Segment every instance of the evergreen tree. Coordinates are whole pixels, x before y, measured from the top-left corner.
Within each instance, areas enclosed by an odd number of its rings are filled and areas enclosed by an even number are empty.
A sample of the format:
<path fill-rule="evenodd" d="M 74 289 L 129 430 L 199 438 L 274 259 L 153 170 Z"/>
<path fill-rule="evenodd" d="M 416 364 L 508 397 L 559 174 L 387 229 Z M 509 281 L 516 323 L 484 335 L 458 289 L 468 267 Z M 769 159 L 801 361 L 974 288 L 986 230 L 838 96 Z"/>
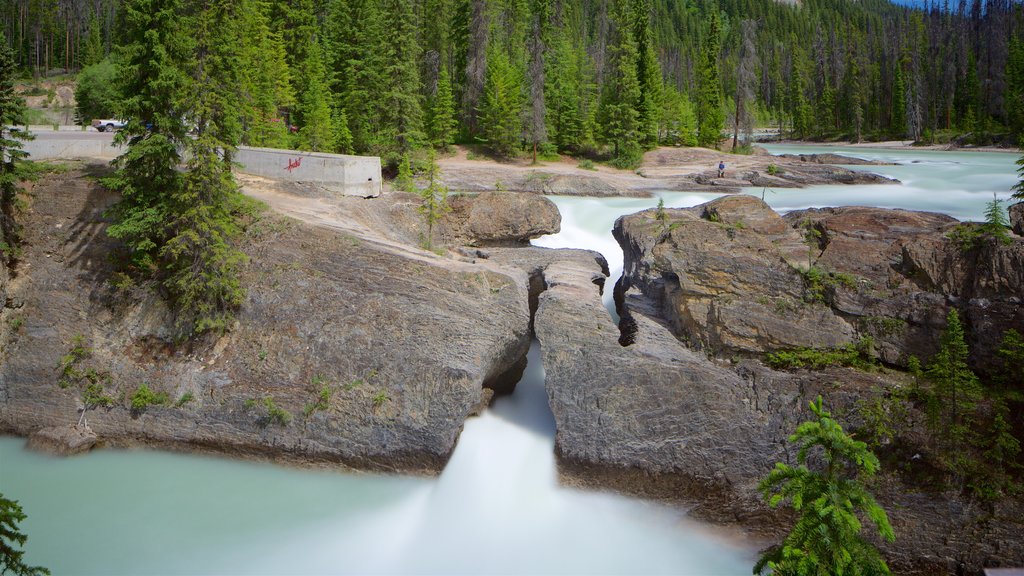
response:
<path fill-rule="evenodd" d="M 740 131 L 744 133 L 744 140 L 749 144 L 752 137 L 753 121 L 752 108 L 754 104 L 757 58 L 756 48 L 754 42 L 757 26 L 756 22 L 746 19 L 741 22 L 741 43 L 736 83 L 735 108 L 733 138 L 733 149 L 737 147 Z"/>
<path fill-rule="evenodd" d="M 343 154 L 351 154 L 354 152 L 353 147 L 353 138 L 348 126 L 348 119 L 344 107 L 340 107 L 335 110 L 332 121 L 332 125 L 334 129 L 334 142 L 333 147 L 335 152 Z"/>
<path fill-rule="evenodd" d="M 81 64 L 84 67 L 96 64 L 105 58 L 102 36 L 102 28 L 99 21 L 97 11 L 91 11 L 88 23 L 88 29 L 86 41 L 82 51 Z"/>
<path fill-rule="evenodd" d="M 970 420 L 976 403 L 981 395 L 981 388 L 977 377 L 967 364 L 968 350 L 964 335 L 964 330 L 956 310 L 952 308 L 947 316 L 947 326 L 942 336 L 940 350 L 930 361 L 925 374 L 933 385 L 933 390 L 928 400 L 928 410 L 929 422 L 934 430 L 944 436 L 947 447 L 954 455 L 962 444 L 970 439 L 971 424 Z"/>
<path fill-rule="evenodd" d="M 424 239 L 424 247 L 431 250 L 433 246 L 433 227 L 450 209 L 447 201 L 448 189 L 438 179 L 438 168 L 435 157 L 435 153 L 432 148 L 429 153 L 428 166 L 426 175 L 428 186 L 420 191 L 422 203 L 419 209 L 427 225 L 427 233 Z"/>
<path fill-rule="evenodd" d="M 7 127 L 21 123 L 24 106 L 23 102 L 14 90 L 15 67 L 12 51 L 7 45 L 3 32 L 0 30 L 0 242 L 4 248 L 0 252 L 0 256 L 10 265 L 16 252 L 15 247 L 21 242 L 21 229 L 15 218 L 15 203 L 22 174 L 21 165 L 29 155 L 22 149 L 22 143 L 30 138 L 24 131 L 7 130 Z"/>
<path fill-rule="evenodd" d="M 49 570 L 42 567 L 30 566 L 24 563 L 23 559 L 24 551 L 19 549 L 27 542 L 27 536 L 20 532 L 18 524 L 27 518 L 17 501 L 9 500 L 0 493 L 0 574 L 5 574 L 9 572 L 15 576 L 41 576 L 50 574 Z M 0 31 L 0 50 L 10 52 L 7 47 Z"/>
<path fill-rule="evenodd" d="M 300 63 L 299 83 L 304 86 L 295 111 L 296 120 L 299 127 L 298 136 L 298 149 L 320 152 L 334 151 L 337 135 L 334 128 L 330 102 L 331 97 L 327 81 L 319 43 L 314 39 L 307 48 L 307 59 Z"/>
<path fill-rule="evenodd" d="M 1013 136 L 1017 139 L 1024 138 L 1024 41 L 1019 36 L 1011 41 L 1008 52 L 1005 75 L 1006 87 L 1005 107 L 1007 114 L 1007 122 Z"/>
<path fill-rule="evenodd" d="M 96 119 L 109 118 L 113 115 L 118 96 L 116 85 L 117 69 L 111 60 L 108 58 L 86 67 L 79 73 L 75 90 L 76 110 L 76 118 L 81 125 L 88 125 L 91 120 Z"/>
<path fill-rule="evenodd" d="M 239 66 L 242 73 L 240 90 L 242 94 L 242 119 L 246 128 L 244 143 L 259 147 L 281 148 L 289 146 L 288 126 L 281 112 L 295 105 L 295 95 L 292 85 L 292 74 L 288 67 L 284 44 L 280 34 L 271 31 L 263 2 L 256 0 L 246 0 L 239 5 L 241 36 L 244 40 L 238 50 Z"/>
<path fill-rule="evenodd" d="M 598 116 L 599 122 L 602 128 L 602 139 L 613 146 L 615 164 L 621 167 L 629 167 L 640 162 L 641 157 L 638 108 L 640 101 L 640 85 L 637 76 L 637 49 L 629 23 L 624 0 L 620 0 L 617 6 L 613 42 L 609 48 L 609 58 Z"/>
<path fill-rule="evenodd" d="M 180 0 L 126 0 L 122 9 L 122 32 L 124 43 L 118 48 L 118 88 L 120 96 L 117 115 L 131 120 L 117 136 L 118 141 L 128 141 L 128 150 L 116 160 L 117 173 L 111 183 L 120 191 L 122 199 L 111 211 L 114 221 L 107 230 L 109 235 L 124 242 L 131 262 L 140 273 L 147 274 L 157 269 L 159 251 L 170 237 L 168 223 L 171 219 L 173 207 L 170 201 L 183 187 L 182 175 L 177 168 L 181 161 L 180 149 L 188 138 L 184 118 L 187 97 L 193 93 L 190 79 L 184 71 L 192 53 L 192 37 L 182 24 Z"/>
<path fill-rule="evenodd" d="M 165 277 L 163 283 L 173 303 L 178 327 L 183 335 L 193 335 L 212 330 L 223 331 L 229 327 L 234 311 L 244 301 L 245 293 L 240 284 L 241 272 L 248 258 L 231 244 L 240 231 L 232 210 L 241 202 L 230 161 L 241 136 L 239 121 L 240 96 L 237 90 L 240 74 L 234 52 L 240 41 L 236 0 L 198 0 L 195 6 L 198 12 L 192 20 L 196 45 L 195 56 L 188 66 L 193 72 L 192 116 L 197 136 L 186 143 L 189 151 L 187 169 L 180 187 L 167 198 L 169 238 L 159 252 Z"/>
<path fill-rule="evenodd" d="M 430 118 L 430 135 L 431 141 L 434 146 L 444 150 L 454 141 L 457 128 L 455 104 L 450 75 L 448 71 L 447 63 L 442 59 L 437 85 L 437 89 L 433 99 Z"/>
<path fill-rule="evenodd" d="M 862 527 L 860 516 L 866 516 L 876 527 L 881 537 L 891 543 L 896 538 L 885 512 L 862 483 L 879 472 L 879 461 L 865 443 L 852 439 L 823 407 L 821 396 L 809 406 L 817 419 L 801 423 L 788 441 L 799 444 L 796 468 L 780 462 L 758 486 L 773 507 L 788 502 L 799 516 L 796 523 L 781 545 L 770 548 L 755 565 L 754 574 L 770 573 L 780 576 L 830 575 L 872 575 L 889 574 L 888 567 L 875 547 L 860 535 Z M 813 470 L 806 465 L 812 450 L 821 469 Z"/>
<path fill-rule="evenodd" d="M 503 49 L 494 44 L 488 52 L 488 66 L 479 115 L 479 122 L 482 138 L 493 152 L 504 157 L 512 156 L 520 139 L 521 129 L 521 114 L 522 108 L 520 83 L 516 73 Z"/>
<path fill-rule="evenodd" d="M 697 72 L 697 100 L 696 104 L 698 121 L 698 145 L 704 147 L 718 147 L 719 140 L 724 122 L 724 111 L 722 105 L 722 89 L 718 67 L 718 60 L 720 48 L 720 23 L 717 11 L 711 9 L 703 40 Z"/>
<path fill-rule="evenodd" d="M 1018 167 L 1017 171 L 1018 175 L 1018 181 L 1013 188 L 1014 191 L 1013 198 L 1024 200 L 1024 153 L 1022 153 L 1022 157 L 1018 159 L 1016 163 Z M 1022 142 L 1020 147 L 1024 149 L 1024 137 L 1022 137 Z"/>
<path fill-rule="evenodd" d="M 806 79 L 805 60 L 805 54 L 793 38 L 791 58 L 790 79 L 787 101 L 792 121 L 792 131 L 795 138 L 804 139 L 810 136 L 812 120 L 812 111 L 805 94 Z"/>
<path fill-rule="evenodd" d="M 526 128 L 526 135 L 533 152 L 533 162 L 536 163 L 538 146 L 547 142 L 547 113 L 545 97 L 545 76 L 546 34 L 547 22 L 550 16 L 548 0 L 532 0 L 532 6 L 529 72 L 529 103 L 530 113 Z"/>
<path fill-rule="evenodd" d="M 906 94 L 907 88 L 904 81 L 903 68 L 902 63 L 898 63 L 894 71 L 894 76 L 892 93 L 891 130 L 893 135 L 901 138 L 905 135 L 907 118 L 906 113 Z"/>
<path fill-rule="evenodd" d="M 379 155 L 385 151 L 381 143 L 386 138 L 380 132 L 380 121 L 385 103 L 380 96 L 385 93 L 385 76 L 381 73 L 384 65 L 383 23 L 377 0 L 340 0 L 330 4 L 330 12 L 328 25 L 332 59 L 332 70 L 335 81 L 334 91 L 337 95 L 335 108 L 344 108 L 348 120 L 353 150 L 358 153 L 375 153 Z"/>
<path fill-rule="evenodd" d="M 986 208 L 984 213 L 985 221 L 980 228 L 981 232 L 989 235 L 995 240 L 1004 244 L 1008 244 L 1012 243 L 1008 230 L 1009 228 L 1009 221 L 1001 202 L 993 192 L 993 199 L 987 203 Z"/>
<path fill-rule="evenodd" d="M 646 148 L 657 146 L 659 117 L 661 106 L 663 79 L 655 51 L 650 20 L 651 5 L 650 0 L 632 0 L 632 9 L 633 35 L 637 50 L 637 77 L 639 85 L 639 96 L 637 104 L 638 119 L 638 134 L 641 145 Z"/>
<path fill-rule="evenodd" d="M 582 46 L 575 44 L 568 30 L 563 29 L 552 42 L 551 53 L 552 57 L 548 60 L 550 70 L 546 77 L 547 82 L 546 97 L 552 139 L 560 151 L 579 152 L 592 143 L 592 130 L 595 86 L 593 80 L 593 72 L 589 65 L 591 61 Z"/>
<path fill-rule="evenodd" d="M 411 162 L 408 154 L 404 154 L 399 161 L 398 170 L 394 185 L 397 190 L 410 193 L 415 191 L 415 183 L 412 170 Z"/>
<path fill-rule="evenodd" d="M 411 0 L 383 0 L 388 24 L 384 31 L 385 52 L 382 75 L 387 81 L 379 95 L 383 101 L 384 107 L 380 118 L 382 135 L 387 139 L 386 149 L 404 153 L 410 152 L 424 141 L 423 128 L 423 114 L 417 62 L 420 54 L 414 12 Z"/>

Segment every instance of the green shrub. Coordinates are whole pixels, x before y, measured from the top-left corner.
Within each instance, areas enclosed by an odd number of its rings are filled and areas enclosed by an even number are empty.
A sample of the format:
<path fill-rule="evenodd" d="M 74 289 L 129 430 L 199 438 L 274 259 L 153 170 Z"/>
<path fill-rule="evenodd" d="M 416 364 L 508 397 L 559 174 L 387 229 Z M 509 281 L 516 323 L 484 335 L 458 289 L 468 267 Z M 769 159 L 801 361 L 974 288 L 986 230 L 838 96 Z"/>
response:
<path fill-rule="evenodd" d="M 308 418 L 311 415 L 316 411 L 321 410 L 328 410 L 330 401 L 333 392 L 328 384 L 322 384 L 319 390 L 315 403 L 308 404 L 304 407 L 303 412 L 304 416 Z M 314 377 L 313 381 L 314 385 L 323 383 L 323 378 L 319 375 Z"/>
<path fill-rule="evenodd" d="M 266 410 L 266 417 L 269 423 L 276 424 L 282 426 L 286 426 L 292 421 L 292 415 L 287 411 L 277 406 L 273 398 L 268 396 L 264 398 L 263 405 Z"/>
<path fill-rule="evenodd" d="M 142 383 L 131 396 L 131 408 L 135 411 L 143 411 L 150 406 L 155 405 L 165 405 L 169 403 L 169 398 L 167 394 L 163 392 L 154 392 L 146 383 Z"/>
<path fill-rule="evenodd" d="M 805 300 L 812 303 L 826 303 L 827 290 L 841 286 L 851 290 L 856 289 L 857 283 L 856 278 L 850 274 L 830 272 L 816 266 L 800 271 L 804 281 L 805 289 Z"/>
<path fill-rule="evenodd" d="M 767 168 L 767 173 L 772 176 L 777 176 L 783 174 L 783 170 L 774 164 L 769 164 Z"/>
<path fill-rule="evenodd" d="M 175 407 L 179 408 L 190 402 L 194 400 L 194 395 L 191 391 L 187 391 L 175 402 Z"/>
<path fill-rule="evenodd" d="M 578 168 L 589 170 L 596 170 L 595 164 L 592 160 L 588 159 L 582 159 L 578 164 Z"/>
<path fill-rule="evenodd" d="M 803 347 L 766 354 L 765 359 L 768 365 L 776 369 L 791 369 L 808 368 L 814 370 L 819 370 L 833 366 L 845 366 L 863 370 L 871 370 L 878 366 L 877 360 L 874 356 L 874 340 L 869 337 L 864 337 L 855 344 L 848 344 L 840 348 L 820 349 Z"/>

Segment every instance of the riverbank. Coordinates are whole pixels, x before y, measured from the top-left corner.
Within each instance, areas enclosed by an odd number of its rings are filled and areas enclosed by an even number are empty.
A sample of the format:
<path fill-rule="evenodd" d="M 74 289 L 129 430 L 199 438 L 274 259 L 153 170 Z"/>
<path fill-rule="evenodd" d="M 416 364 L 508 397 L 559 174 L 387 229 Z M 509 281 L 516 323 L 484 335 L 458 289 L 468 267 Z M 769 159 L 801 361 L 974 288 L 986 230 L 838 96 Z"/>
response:
<path fill-rule="evenodd" d="M 899 141 L 899 140 L 868 142 L 821 142 L 797 140 L 781 140 L 768 143 L 764 142 L 758 144 L 775 144 L 805 146 L 836 148 L 888 149 L 897 150 L 924 150 L 970 152 L 995 152 L 1015 154 L 1020 154 L 1021 150 L 1017 148 L 1011 148 L 991 146 L 959 146 L 952 144 L 917 144 L 912 140 Z"/>
<path fill-rule="evenodd" d="M 633 171 L 616 169 L 602 164 L 584 163 L 567 156 L 534 164 L 528 159 L 517 159 L 501 162 L 476 154 L 464 147 L 456 147 L 454 153 L 438 160 L 442 179 L 450 190 L 473 192 L 493 190 L 505 190 L 554 195 L 608 197 L 650 197 L 659 191 L 736 193 L 745 187 L 797 188 L 826 184 L 896 184 L 900 182 L 866 171 L 855 171 L 835 164 L 866 164 L 855 158 L 832 157 L 827 164 L 815 158 L 781 157 L 772 155 L 757 147 L 752 154 L 744 155 L 697 147 L 683 148 L 662 147 L 646 153 L 639 168 Z M 718 176 L 719 164 L 725 164 L 725 176 Z"/>

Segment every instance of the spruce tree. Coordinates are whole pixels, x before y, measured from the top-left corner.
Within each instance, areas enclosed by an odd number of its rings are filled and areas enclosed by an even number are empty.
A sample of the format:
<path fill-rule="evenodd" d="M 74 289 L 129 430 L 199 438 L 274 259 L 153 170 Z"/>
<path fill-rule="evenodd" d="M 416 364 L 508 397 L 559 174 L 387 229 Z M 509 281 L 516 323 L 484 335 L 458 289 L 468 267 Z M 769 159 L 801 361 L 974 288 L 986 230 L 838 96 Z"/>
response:
<path fill-rule="evenodd" d="M 503 49 L 495 44 L 488 52 L 488 67 L 478 120 L 483 139 L 494 153 L 503 157 L 512 157 L 520 140 L 521 130 L 522 99 L 519 78 Z"/>
<path fill-rule="evenodd" d="M 801 423 L 788 441 L 799 444 L 796 467 L 780 463 L 759 484 L 760 491 L 773 507 L 787 502 L 798 515 L 796 523 L 782 543 L 767 550 L 754 566 L 754 574 L 770 573 L 781 576 L 828 575 L 875 575 L 890 574 L 889 569 L 877 549 L 859 533 L 862 529 L 861 516 L 873 522 L 883 540 L 893 542 L 895 535 L 885 512 L 864 485 L 880 468 L 879 461 L 865 443 L 852 439 L 824 408 L 820 397 L 809 405 L 816 419 Z M 813 470 L 807 464 L 811 455 L 818 464 Z"/>
<path fill-rule="evenodd" d="M 1009 45 L 1005 74 L 1006 87 L 1005 96 L 1005 107 L 1007 114 L 1007 123 L 1012 135 L 1017 139 L 1024 138 L 1024 40 L 1016 36 Z"/>
<path fill-rule="evenodd" d="M 322 57 L 322 52 L 318 42 L 314 37 L 306 48 L 307 57 L 300 65 L 299 84 L 303 86 L 295 112 L 296 122 L 299 126 L 298 137 L 298 149 L 320 152 L 334 151 L 337 135 L 334 128 L 330 102 L 331 98 Z"/>
<path fill-rule="evenodd" d="M 720 24 L 717 10 L 711 10 L 703 38 L 697 73 L 697 89 L 698 145 L 704 147 L 718 147 L 724 120 L 724 112 L 722 104 L 722 89 L 718 67 L 718 60 L 720 49 Z"/>
<path fill-rule="evenodd" d="M 289 146 L 289 131 L 281 112 L 295 105 L 295 95 L 292 85 L 292 73 L 288 66 L 284 45 L 280 34 L 271 31 L 264 4 L 258 0 L 246 0 L 239 5 L 242 44 L 238 49 L 239 66 L 241 70 L 242 116 L 246 129 L 244 142 L 251 146 L 275 148 L 283 148 Z"/>
<path fill-rule="evenodd" d="M 609 48 L 608 69 L 605 75 L 605 79 L 598 116 L 604 142 L 613 145 L 614 163 L 620 167 L 627 168 L 639 163 L 641 155 L 639 125 L 640 84 L 637 75 L 637 48 L 631 28 L 625 0 L 620 0 L 617 4 L 614 23 L 613 42 Z"/>
<path fill-rule="evenodd" d="M 969 352 L 959 315 L 955 309 L 951 309 L 947 316 L 947 326 L 942 336 L 940 349 L 929 363 L 925 374 L 934 386 L 928 401 L 928 410 L 929 422 L 934 431 L 943 435 L 947 449 L 956 457 L 958 449 L 970 438 L 973 410 L 981 395 L 981 386 L 977 377 L 967 364 Z"/>
<path fill-rule="evenodd" d="M 637 77 L 639 85 L 639 96 L 637 104 L 638 121 L 638 134 L 641 146 L 651 148 L 658 144 L 658 128 L 661 106 L 663 80 L 659 63 L 656 56 L 650 20 L 651 5 L 650 0 L 632 0 L 632 17 L 634 42 L 637 48 Z"/>
<path fill-rule="evenodd" d="M 433 99 L 430 118 L 430 137 L 433 145 L 443 150 L 453 143 L 458 125 L 457 124 L 455 104 L 450 75 L 446 61 L 442 58 L 440 71 L 438 76 L 437 89 Z"/>
<path fill-rule="evenodd" d="M 426 178 L 429 185 L 419 192 L 422 202 L 419 209 L 427 225 L 427 231 L 424 241 L 424 248 L 433 249 L 433 227 L 450 209 L 447 201 L 448 189 L 438 179 L 439 172 L 434 152 L 432 148 L 429 153 L 427 173 Z"/>
<path fill-rule="evenodd" d="M 343 154 L 353 154 L 353 138 L 348 126 L 348 120 L 346 110 L 342 107 L 338 107 L 334 112 L 332 123 L 334 130 L 334 140 L 333 147 L 335 152 Z"/>
<path fill-rule="evenodd" d="M 117 134 L 117 140 L 128 144 L 127 151 L 114 161 L 118 171 L 111 182 L 121 193 L 121 200 L 111 211 L 114 221 L 106 230 L 109 235 L 124 242 L 130 262 L 140 274 L 148 274 L 157 269 L 159 252 L 170 237 L 169 222 L 174 214 L 171 199 L 182 189 L 183 179 L 177 168 L 181 161 L 180 151 L 188 137 L 184 118 L 187 98 L 192 94 L 191 80 L 184 71 L 192 53 L 192 35 L 187 33 L 180 16 L 182 9 L 180 0 L 126 0 L 122 9 L 122 44 L 118 50 L 118 87 L 120 98 L 117 108 L 117 116 L 130 119 L 127 126 Z"/>
<path fill-rule="evenodd" d="M 1024 200 L 1024 152 L 1016 163 L 1018 167 L 1017 171 L 1018 175 L 1018 182 L 1014 185 L 1013 190 L 1014 191 L 1013 198 Z M 1022 137 L 1020 147 L 1024 150 L 1024 137 Z"/>
<path fill-rule="evenodd" d="M 0 257 L 10 265 L 17 250 L 21 234 L 20 226 L 15 219 L 15 202 L 22 173 L 21 165 L 29 155 L 22 148 L 22 142 L 30 139 L 26 132 L 6 129 L 22 122 L 24 103 L 14 90 L 15 67 L 12 50 L 8 47 L 4 34 L 0 30 L 0 246 Z"/>
<path fill-rule="evenodd" d="M 97 63 L 104 59 L 104 49 L 102 35 L 102 28 L 96 11 L 91 11 L 88 22 L 88 30 L 85 45 L 83 46 L 81 59 L 80 63 L 83 68 Z"/>
<path fill-rule="evenodd" d="M 0 574 L 5 574 L 9 572 L 15 576 L 41 576 L 51 574 L 46 568 L 26 565 L 23 560 L 24 550 L 20 550 L 27 540 L 27 536 L 20 531 L 18 524 L 26 519 L 26 515 L 17 501 L 9 500 L 0 493 Z M 5 44 L 0 44 L 3 50 L 9 50 Z M 0 42 L 4 38 L 0 36 Z"/>
<path fill-rule="evenodd" d="M 388 24 L 384 32 L 385 51 L 382 75 L 387 80 L 378 96 L 384 105 L 381 116 L 381 131 L 388 141 L 385 145 L 389 150 L 405 154 L 416 148 L 425 140 L 423 130 L 423 112 L 421 98 L 421 89 L 417 65 L 420 54 L 414 12 L 411 0 L 384 0 L 385 12 Z"/>
<path fill-rule="evenodd" d="M 328 28 L 332 76 L 335 82 L 332 90 L 336 95 L 335 108 L 344 108 L 352 138 L 352 148 L 357 153 L 380 154 L 384 152 L 379 144 L 384 138 L 378 130 L 385 103 L 381 97 L 385 90 L 385 78 L 382 71 L 384 62 L 383 26 L 378 0 L 340 0 L 329 5 Z"/>

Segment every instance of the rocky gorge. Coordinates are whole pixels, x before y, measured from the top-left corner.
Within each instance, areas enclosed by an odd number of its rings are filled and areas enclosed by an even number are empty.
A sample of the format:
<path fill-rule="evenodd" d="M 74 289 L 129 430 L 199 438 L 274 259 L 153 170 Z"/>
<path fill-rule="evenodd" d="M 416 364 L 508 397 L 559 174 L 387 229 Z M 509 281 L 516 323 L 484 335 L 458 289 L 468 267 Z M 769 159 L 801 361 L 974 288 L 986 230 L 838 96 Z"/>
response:
<path fill-rule="evenodd" d="M 838 347 L 872 337 L 878 358 L 895 369 L 934 352 L 950 306 L 964 310 L 980 366 L 993 341 L 1008 327 L 1024 328 L 1021 303 L 1024 240 L 963 251 L 948 235 L 957 221 L 937 214 L 867 208 L 814 209 L 781 216 L 751 196 L 729 196 L 692 209 L 648 211 L 623 218 L 614 229 L 626 257 L 625 276 L 614 288 L 622 322 L 612 321 L 600 298 L 611 287 L 607 264 L 598 252 L 529 247 L 528 240 L 558 230 L 558 210 L 543 196 L 505 192 L 456 197 L 435 233 L 452 250 L 438 254 L 418 247 L 426 233 L 415 196 L 393 193 L 376 200 L 342 199 L 322 213 L 291 212 L 297 219 L 266 212 L 247 226 L 247 300 L 228 334 L 189 344 L 174 340 L 172 314 L 148 286 L 112 285 L 117 244 L 105 236 L 104 209 L 117 199 L 87 177 L 98 169 L 84 166 L 35 186 L 23 255 L 4 271 L 3 365 L 0 369 L 0 427 L 51 449 L 144 444 L 364 469 L 436 474 L 443 467 L 467 418 L 484 408 L 492 395 L 511 392 L 533 335 L 541 343 L 548 395 L 557 425 L 556 449 L 563 481 L 686 502 L 698 517 L 739 525 L 775 537 L 786 519 L 762 504 L 755 484 L 777 462 L 793 459 L 785 440 L 819 393 L 848 426 L 857 427 L 856 401 L 881 394 L 904 381 L 898 372 L 866 372 L 845 368 L 788 372 L 773 370 L 761 361 L 763 353 L 797 346 Z M 1022 563 L 1021 502 L 1006 499 L 991 510 L 956 494 L 920 491 L 891 473 L 876 488 L 901 538 L 886 550 L 895 568 L 908 573 L 975 571 L 979 566 Z M 144 384 L 168 399 L 137 408 L 131 401 Z M 275 200 L 259 181 L 247 182 L 249 195 Z"/>

